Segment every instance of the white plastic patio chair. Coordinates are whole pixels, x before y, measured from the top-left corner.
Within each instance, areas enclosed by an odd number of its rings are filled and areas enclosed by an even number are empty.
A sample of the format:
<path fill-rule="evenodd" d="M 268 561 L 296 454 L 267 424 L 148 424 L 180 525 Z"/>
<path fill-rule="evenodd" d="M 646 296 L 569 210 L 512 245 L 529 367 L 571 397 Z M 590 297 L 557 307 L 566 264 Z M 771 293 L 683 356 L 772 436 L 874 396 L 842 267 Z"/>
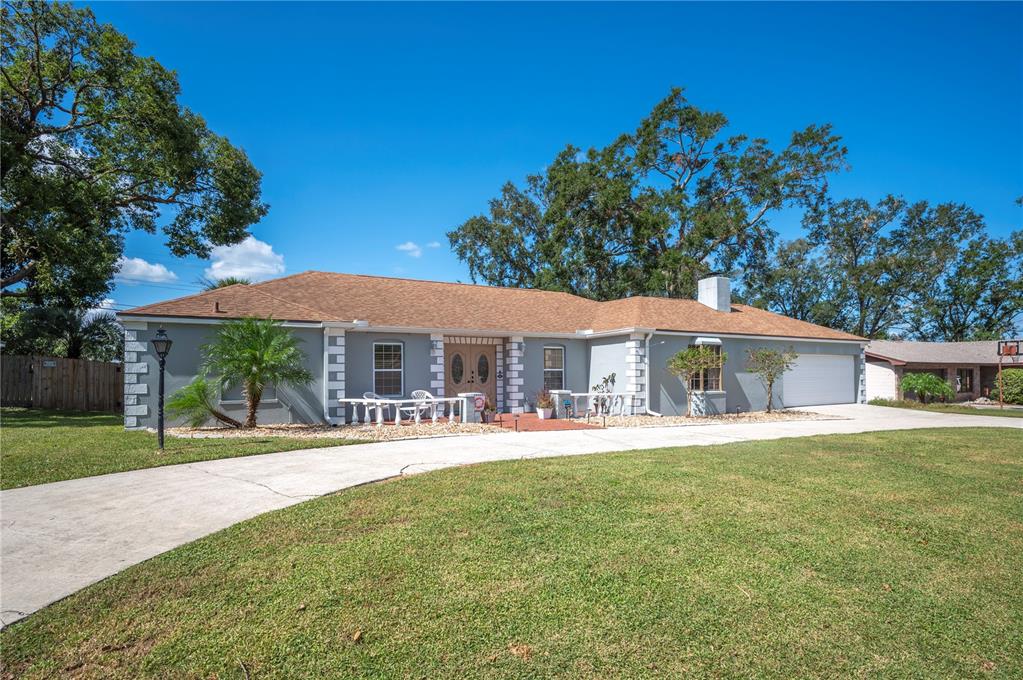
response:
<path fill-rule="evenodd" d="M 400 412 L 408 414 L 409 419 L 415 420 L 417 414 L 422 418 L 424 414 L 428 417 L 432 416 L 432 411 L 435 406 L 434 402 L 435 398 L 429 391 L 423 390 L 414 390 L 411 394 L 411 399 L 417 400 L 416 404 L 408 406 L 403 406 L 399 407 Z"/>

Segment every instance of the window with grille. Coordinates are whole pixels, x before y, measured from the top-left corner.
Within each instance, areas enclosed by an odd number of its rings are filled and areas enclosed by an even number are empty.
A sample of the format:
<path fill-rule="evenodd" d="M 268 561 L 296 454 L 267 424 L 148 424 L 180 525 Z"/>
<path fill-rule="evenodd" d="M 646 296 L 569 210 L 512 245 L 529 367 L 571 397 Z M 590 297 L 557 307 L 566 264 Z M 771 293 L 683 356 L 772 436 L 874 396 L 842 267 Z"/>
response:
<path fill-rule="evenodd" d="M 544 347 L 544 389 L 549 391 L 552 390 L 561 390 L 565 389 L 564 361 L 564 348 L 560 347 Z"/>
<path fill-rule="evenodd" d="M 689 391 L 716 391 L 721 390 L 722 368 L 720 363 L 721 345 L 704 345 L 702 346 L 710 347 L 719 358 L 719 364 L 717 367 L 703 370 L 696 373 L 691 376 L 689 382 Z M 690 348 L 696 347 L 698 345 L 690 345 Z"/>
<path fill-rule="evenodd" d="M 403 343 L 374 343 L 374 392 L 381 396 L 401 396 L 403 392 Z"/>

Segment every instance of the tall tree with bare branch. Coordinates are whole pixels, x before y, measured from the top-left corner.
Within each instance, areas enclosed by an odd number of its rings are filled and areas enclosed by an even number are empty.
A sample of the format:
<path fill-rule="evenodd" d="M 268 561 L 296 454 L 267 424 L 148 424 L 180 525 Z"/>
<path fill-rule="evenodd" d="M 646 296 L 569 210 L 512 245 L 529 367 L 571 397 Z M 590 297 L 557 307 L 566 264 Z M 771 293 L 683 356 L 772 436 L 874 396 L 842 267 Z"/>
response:
<path fill-rule="evenodd" d="M 73 305 L 93 301 L 106 292 L 122 249 L 122 234 L 133 229 L 153 233 L 161 229 L 172 254 L 207 256 L 212 245 L 235 244 L 247 236 L 247 229 L 268 210 L 260 199 L 260 176 L 243 151 L 208 129 L 201 116 L 177 103 L 179 88 L 176 76 L 151 58 L 135 55 L 133 42 L 110 26 L 99 24 L 90 10 L 62 3 L 4 2 L 2 12 L 0 171 L 0 209 L 2 213 L 2 295 L 28 298 L 37 303 L 51 296 Z"/>
<path fill-rule="evenodd" d="M 632 294 L 684 297 L 693 294 L 698 279 L 710 273 L 737 270 L 765 259 L 775 236 L 768 220 L 779 210 L 788 207 L 818 208 L 826 196 L 829 174 L 845 168 L 846 151 L 829 125 L 813 125 L 793 133 L 787 145 L 776 150 L 765 139 L 727 133 L 728 119 L 721 113 L 703 111 L 688 102 L 681 89 L 673 89 L 631 133 L 624 134 L 606 147 L 584 151 L 571 145 L 559 153 L 544 173 L 530 176 L 521 188 L 509 182 L 490 203 L 488 212 L 471 218 L 447 234 L 454 252 L 468 265 L 472 278 L 489 284 L 562 290 L 597 299 L 611 299 Z"/>

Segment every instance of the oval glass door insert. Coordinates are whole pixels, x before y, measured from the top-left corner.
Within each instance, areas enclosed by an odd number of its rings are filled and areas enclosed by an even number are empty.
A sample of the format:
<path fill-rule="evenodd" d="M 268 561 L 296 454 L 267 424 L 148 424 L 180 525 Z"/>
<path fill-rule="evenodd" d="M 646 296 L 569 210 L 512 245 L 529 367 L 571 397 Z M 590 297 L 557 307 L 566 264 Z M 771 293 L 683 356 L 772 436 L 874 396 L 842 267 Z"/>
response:
<path fill-rule="evenodd" d="M 455 353 L 452 358 L 450 368 L 450 376 L 453 383 L 457 384 L 461 384 L 464 376 L 464 362 L 461 354 Z"/>

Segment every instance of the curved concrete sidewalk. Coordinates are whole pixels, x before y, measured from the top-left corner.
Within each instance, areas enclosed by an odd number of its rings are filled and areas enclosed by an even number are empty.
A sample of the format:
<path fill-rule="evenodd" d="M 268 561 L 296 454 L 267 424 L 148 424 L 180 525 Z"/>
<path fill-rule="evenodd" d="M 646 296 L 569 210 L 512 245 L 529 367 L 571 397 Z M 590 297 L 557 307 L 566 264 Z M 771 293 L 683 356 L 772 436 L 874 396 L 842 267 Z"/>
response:
<path fill-rule="evenodd" d="M 153 468 L 9 490 L 0 492 L 0 623 L 8 624 L 82 588 L 165 551 L 257 515 L 352 486 L 396 476 L 452 466 L 505 459 L 583 454 L 671 446 L 704 445 L 788 437 L 934 427 L 1003 427 L 1023 429 L 1023 419 L 944 414 L 858 405 L 813 408 L 837 419 L 750 424 L 718 424 L 672 427 L 491 434 L 367 444 L 279 453 Z"/>

